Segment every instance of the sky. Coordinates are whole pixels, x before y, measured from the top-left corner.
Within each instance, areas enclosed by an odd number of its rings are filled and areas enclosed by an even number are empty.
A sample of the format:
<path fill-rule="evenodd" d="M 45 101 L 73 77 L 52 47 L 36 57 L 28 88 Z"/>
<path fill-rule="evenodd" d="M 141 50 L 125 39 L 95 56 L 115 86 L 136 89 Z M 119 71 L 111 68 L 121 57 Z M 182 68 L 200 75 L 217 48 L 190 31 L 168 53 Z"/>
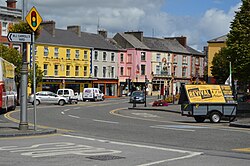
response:
<path fill-rule="evenodd" d="M 187 36 L 187 44 L 197 50 L 202 51 L 204 46 L 207 46 L 207 41 L 226 34 L 230 31 L 230 22 L 234 20 L 235 13 L 241 5 L 241 0 L 25 0 L 28 12 L 34 5 L 44 21 L 52 20 L 56 22 L 56 28 L 65 29 L 71 25 L 80 25 L 83 32 L 97 33 L 97 28 L 107 30 L 109 37 L 113 37 L 117 32 L 136 31 L 143 31 L 145 37 L 160 37 L 158 38 L 168 37 Z M 17 0 L 17 8 L 22 9 L 22 0 Z M 6 6 L 6 0 L 0 0 L 0 6 Z"/>

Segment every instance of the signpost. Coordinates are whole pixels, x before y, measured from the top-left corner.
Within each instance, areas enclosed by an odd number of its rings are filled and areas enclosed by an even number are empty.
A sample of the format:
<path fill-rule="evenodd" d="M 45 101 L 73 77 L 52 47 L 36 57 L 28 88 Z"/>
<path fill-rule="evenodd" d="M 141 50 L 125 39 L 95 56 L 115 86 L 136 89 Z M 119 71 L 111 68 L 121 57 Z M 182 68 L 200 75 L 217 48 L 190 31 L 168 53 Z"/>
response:
<path fill-rule="evenodd" d="M 39 26 L 42 21 L 42 19 L 40 15 L 34 6 L 33 6 L 26 17 L 26 20 L 29 25 L 32 29 L 33 30 L 32 35 L 32 40 L 31 45 L 32 49 L 33 65 L 33 86 L 34 102 L 34 130 L 36 130 L 36 74 L 35 57 L 35 32 Z"/>
<path fill-rule="evenodd" d="M 30 43 L 31 41 L 31 34 L 17 33 L 8 33 L 7 39 L 8 37 L 9 42 L 25 42 Z"/>

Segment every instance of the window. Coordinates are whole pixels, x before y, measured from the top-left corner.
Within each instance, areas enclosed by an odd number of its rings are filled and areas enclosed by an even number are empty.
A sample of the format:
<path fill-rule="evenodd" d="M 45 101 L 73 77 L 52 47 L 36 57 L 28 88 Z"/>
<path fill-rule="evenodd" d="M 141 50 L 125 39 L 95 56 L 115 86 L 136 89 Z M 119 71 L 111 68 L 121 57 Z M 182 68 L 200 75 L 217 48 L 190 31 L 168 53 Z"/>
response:
<path fill-rule="evenodd" d="M 88 58 L 88 51 L 85 50 L 84 53 L 84 59 L 87 60 Z"/>
<path fill-rule="evenodd" d="M 173 71 L 173 76 L 177 76 L 177 69 L 176 71 L 177 67 L 178 66 L 174 66 Z"/>
<path fill-rule="evenodd" d="M 75 76 L 79 76 L 79 66 L 75 66 Z"/>
<path fill-rule="evenodd" d="M 70 65 L 66 65 L 66 76 L 70 76 Z"/>
<path fill-rule="evenodd" d="M 141 75 L 145 75 L 145 65 L 141 65 Z"/>
<path fill-rule="evenodd" d="M 103 78 L 107 77 L 106 76 L 106 67 L 103 67 Z"/>
<path fill-rule="evenodd" d="M 177 55 L 174 55 L 174 61 L 173 59 L 174 63 L 177 63 Z"/>
<path fill-rule="evenodd" d="M 94 60 L 98 60 L 98 51 L 95 51 L 94 58 Z"/>
<path fill-rule="evenodd" d="M 54 75 L 57 76 L 58 76 L 58 66 L 60 65 L 54 65 Z"/>
<path fill-rule="evenodd" d="M 183 67 L 182 70 L 182 77 L 186 77 L 187 72 L 187 68 L 185 67 Z"/>
<path fill-rule="evenodd" d="M 48 57 L 49 51 L 48 47 L 44 47 L 44 57 Z"/>
<path fill-rule="evenodd" d="M 115 67 L 111 67 L 111 77 L 114 78 L 115 76 Z"/>
<path fill-rule="evenodd" d="M 111 61 L 114 62 L 115 61 L 115 57 L 114 53 L 111 53 Z"/>
<path fill-rule="evenodd" d="M 87 66 L 84 66 L 84 76 L 87 76 Z"/>
<path fill-rule="evenodd" d="M 79 50 L 75 50 L 75 59 L 79 59 L 79 55 L 80 56 Z"/>
<path fill-rule="evenodd" d="M 127 59 L 127 63 L 132 63 L 132 54 L 128 54 Z"/>
<path fill-rule="evenodd" d="M 170 61 L 171 57 L 169 53 L 167 59 L 168 62 L 172 61 L 171 60 Z"/>
<path fill-rule="evenodd" d="M 141 61 L 146 61 L 146 52 L 141 52 Z"/>
<path fill-rule="evenodd" d="M 98 66 L 94 66 L 94 77 L 97 77 L 98 71 Z"/>
<path fill-rule="evenodd" d="M 48 64 L 44 64 L 44 74 L 45 76 L 48 75 Z"/>
<path fill-rule="evenodd" d="M 105 52 L 103 52 L 103 61 L 107 61 L 107 53 Z"/>
<path fill-rule="evenodd" d="M 8 32 L 8 23 L 6 22 L 2 22 L 2 34 L 1 32 L 2 36 L 7 36 Z"/>
<path fill-rule="evenodd" d="M 183 64 L 187 64 L 187 56 L 183 56 L 182 58 L 182 62 Z"/>
<path fill-rule="evenodd" d="M 58 58 L 59 54 L 59 49 L 58 48 L 54 48 L 54 58 Z"/>
<path fill-rule="evenodd" d="M 156 65 L 156 74 L 162 74 L 160 73 L 161 71 L 161 66 L 160 65 Z"/>
<path fill-rule="evenodd" d="M 131 76 L 132 72 L 131 74 L 131 67 L 127 67 L 127 74 L 125 75 L 130 76 Z"/>
<path fill-rule="evenodd" d="M 121 67 L 120 70 L 120 75 L 123 76 L 124 74 L 124 67 Z"/>
<path fill-rule="evenodd" d="M 66 49 L 66 59 L 70 59 L 70 49 Z"/>
<path fill-rule="evenodd" d="M 122 52 L 120 55 L 120 61 L 123 62 L 124 62 L 124 54 Z"/>
<path fill-rule="evenodd" d="M 161 62 L 160 56 L 162 55 L 158 54 L 156 56 L 156 62 Z"/>
<path fill-rule="evenodd" d="M 195 60 L 195 64 L 197 65 L 201 64 L 199 62 L 199 57 L 196 57 Z"/>

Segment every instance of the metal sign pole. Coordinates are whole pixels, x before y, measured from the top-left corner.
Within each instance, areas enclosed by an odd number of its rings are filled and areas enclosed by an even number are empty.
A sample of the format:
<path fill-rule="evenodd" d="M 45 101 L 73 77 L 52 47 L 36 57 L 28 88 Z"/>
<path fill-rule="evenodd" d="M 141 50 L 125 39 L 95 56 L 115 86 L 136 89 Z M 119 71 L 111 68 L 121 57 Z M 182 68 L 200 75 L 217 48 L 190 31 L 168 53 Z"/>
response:
<path fill-rule="evenodd" d="M 33 30 L 32 35 L 32 57 L 33 63 L 32 61 L 33 65 L 33 88 L 34 100 L 33 104 L 34 102 L 34 130 L 38 129 L 36 127 L 36 67 L 35 62 L 36 58 L 35 53 L 35 33 Z"/>

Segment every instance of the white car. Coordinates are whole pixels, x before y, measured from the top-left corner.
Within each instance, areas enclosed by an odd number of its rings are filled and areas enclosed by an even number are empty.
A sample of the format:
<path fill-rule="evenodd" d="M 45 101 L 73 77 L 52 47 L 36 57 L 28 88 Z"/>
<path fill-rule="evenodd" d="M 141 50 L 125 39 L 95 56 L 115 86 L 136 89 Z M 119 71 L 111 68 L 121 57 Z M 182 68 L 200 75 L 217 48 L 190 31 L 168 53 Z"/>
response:
<path fill-rule="evenodd" d="M 57 91 L 57 95 L 65 97 L 69 98 L 68 99 L 70 104 L 75 103 L 77 104 L 78 102 L 78 96 L 76 96 L 73 90 L 74 89 L 58 89 Z"/>
<path fill-rule="evenodd" d="M 56 94 L 52 92 L 48 91 L 41 91 L 36 93 L 36 105 L 43 104 L 41 103 L 53 104 L 57 104 L 62 106 L 67 103 L 69 102 L 69 101 L 67 97 L 63 97 Z M 30 95 L 29 99 L 29 103 L 35 104 L 34 103 L 34 94 L 33 94 L 31 95 Z"/>
<path fill-rule="evenodd" d="M 83 95 L 83 101 L 89 100 L 94 101 L 99 101 L 97 100 L 102 101 L 104 100 L 104 95 L 100 89 L 98 88 L 84 88 Z"/>

